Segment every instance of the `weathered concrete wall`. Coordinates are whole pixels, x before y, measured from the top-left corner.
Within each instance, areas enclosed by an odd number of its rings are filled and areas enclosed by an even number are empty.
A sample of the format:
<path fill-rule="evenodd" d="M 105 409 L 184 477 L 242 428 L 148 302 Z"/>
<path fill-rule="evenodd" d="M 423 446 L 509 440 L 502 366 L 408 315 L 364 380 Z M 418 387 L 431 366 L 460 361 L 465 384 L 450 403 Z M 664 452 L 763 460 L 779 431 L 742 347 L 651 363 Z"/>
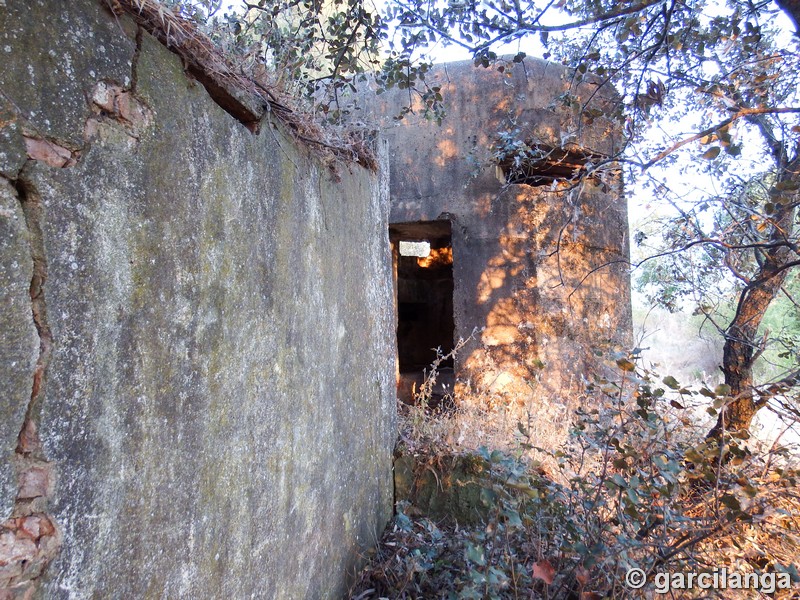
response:
<path fill-rule="evenodd" d="M 274 126 L 265 125 L 256 137 L 214 104 L 202 86 L 186 77 L 179 60 L 125 17 L 115 17 L 94 0 L 5 0 L 0 9 L 0 434 L 0 598 L 21 597 L 33 586 L 46 598 L 339 598 L 359 550 L 375 541 L 392 508 L 391 455 L 395 432 L 387 183 L 358 167 L 339 166 L 338 179 Z"/>
<path fill-rule="evenodd" d="M 581 381 L 600 369 L 595 351 L 631 342 L 631 324 L 626 207 L 618 174 L 607 173 L 604 181 L 589 179 L 579 186 L 502 185 L 489 155 L 501 132 L 518 130 L 517 139 L 554 148 L 567 148 L 604 156 L 615 155 L 622 142 L 620 123 L 599 113 L 587 120 L 562 102 L 567 91 L 584 99 L 594 95 L 590 107 L 612 115 L 617 101 L 613 90 L 599 90 L 589 82 L 573 88 L 569 74 L 559 65 L 528 59 L 504 71 L 476 68 L 470 62 L 439 65 L 425 77 L 430 85 L 441 85 L 448 113 L 441 127 L 426 120 L 420 110 L 397 123 L 392 119 L 409 99 L 407 91 L 390 91 L 370 101 L 381 117 L 391 150 L 391 223 L 449 219 L 452 223 L 453 266 L 456 337 L 468 337 L 475 327 L 483 330 L 456 358 L 456 375 L 470 387 L 505 396 L 509 402 L 527 402 L 532 394 L 550 403 L 569 398 Z"/>

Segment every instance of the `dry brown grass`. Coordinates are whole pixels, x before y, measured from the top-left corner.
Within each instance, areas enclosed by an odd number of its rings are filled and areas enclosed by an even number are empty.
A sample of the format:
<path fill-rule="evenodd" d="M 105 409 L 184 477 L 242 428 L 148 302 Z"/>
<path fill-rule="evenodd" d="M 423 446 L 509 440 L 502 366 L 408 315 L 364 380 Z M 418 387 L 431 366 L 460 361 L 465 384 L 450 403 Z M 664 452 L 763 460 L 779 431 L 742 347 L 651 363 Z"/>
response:
<path fill-rule="evenodd" d="M 746 600 L 769 597 L 784 600 L 800 597 L 798 586 L 766 595 L 751 589 L 674 590 L 658 595 L 653 588 L 634 592 L 624 585 L 625 570 L 632 564 L 652 569 L 650 581 L 656 573 L 681 574 L 725 570 L 739 575 L 780 572 L 782 568 L 800 568 L 800 475 L 797 451 L 751 441 L 749 459 L 718 465 L 717 478 L 704 467 L 694 470 L 682 457 L 703 446 L 709 424 L 702 419 L 709 399 L 700 397 L 694 407 L 686 394 L 673 403 L 652 391 L 660 380 L 648 391 L 640 387 L 636 393 L 647 397 L 657 428 L 636 417 L 638 396 L 608 396 L 599 385 L 573 397 L 587 410 L 599 406 L 599 414 L 565 412 L 527 398 L 512 398 L 473 390 L 469 396 L 455 396 L 455 408 L 448 412 L 433 412 L 420 405 L 402 408 L 402 451 L 430 457 L 469 453 L 482 446 L 504 449 L 512 464 L 527 465 L 504 473 L 502 464 L 495 465 L 499 479 L 485 482 L 489 492 L 510 484 L 487 508 L 489 520 L 481 525 L 434 523 L 411 505 L 389 527 L 352 592 L 352 598 L 445 598 L 454 597 L 539 598 L 553 600 L 585 598 L 653 598 Z M 628 482 L 634 472 L 640 477 L 638 518 L 625 513 L 624 493 L 614 483 L 620 475 Z M 603 548 L 589 557 L 596 563 L 587 567 L 574 541 L 603 540 Z M 504 583 L 491 586 L 473 584 L 476 569 L 488 577 L 494 569 Z M 545 561 L 555 574 L 552 585 L 535 577 L 536 565 Z M 477 545 L 489 556 L 483 567 L 468 558 Z M 532 487 L 545 491 L 532 501 L 514 496 Z M 663 481 L 679 482 L 677 490 L 662 496 Z M 522 517 L 515 527 L 508 517 L 509 511 Z M 662 467 L 668 456 L 677 472 Z M 647 480 L 653 466 L 659 482 Z M 583 426 L 583 435 L 570 430 L 574 425 Z M 547 447 L 530 447 L 537 441 Z M 642 522 L 655 524 L 638 529 Z"/>
<path fill-rule="evenodd" d="M 196 24 L 167 8 L 157 0 L 103 0 L 116 15 L 126 14 L 145 30 L 181 58 L 187 71 L 205 86 L 215 101 L 252 131 L 258 132 L 264 119 L 271 118 L 282 124 L 292 137 L 308 146 L 321 158 L 356 163 L 374 172 L 378 170 L 378 163 L 369 142 L 369 136 L 357 130 L 321 126 L 303 106 L 300 100 L 287 94 L 275 82 L 279 79 L 266 69 L 256 69 L 247 74 L 236 59 L 226 55 L 208 36 L 198 30 Z"/>

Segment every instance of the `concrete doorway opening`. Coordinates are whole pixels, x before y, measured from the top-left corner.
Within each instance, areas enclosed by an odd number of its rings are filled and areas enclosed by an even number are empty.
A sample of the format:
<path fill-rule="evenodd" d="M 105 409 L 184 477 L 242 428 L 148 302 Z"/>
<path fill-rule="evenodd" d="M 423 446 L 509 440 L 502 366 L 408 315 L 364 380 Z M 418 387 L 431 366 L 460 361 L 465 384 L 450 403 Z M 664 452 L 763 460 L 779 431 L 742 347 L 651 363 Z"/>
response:
<path fill-rule="evenodd" d="M 453 350 L 455 329 L 453 307 L 454 280 L 451 224 L 449 220 L 399 223 L 390 225 L 390 240 L 392 245 L 395 295 L 397 314 L 398 390 L 398 397 L 405 402 L 412 402 L 433 362 L 437 357 L 437 351 L 446 356 Z M 454 377 L 452 356 L 440 363 L 433 403 L 441 399 L 452 387 Z"/>

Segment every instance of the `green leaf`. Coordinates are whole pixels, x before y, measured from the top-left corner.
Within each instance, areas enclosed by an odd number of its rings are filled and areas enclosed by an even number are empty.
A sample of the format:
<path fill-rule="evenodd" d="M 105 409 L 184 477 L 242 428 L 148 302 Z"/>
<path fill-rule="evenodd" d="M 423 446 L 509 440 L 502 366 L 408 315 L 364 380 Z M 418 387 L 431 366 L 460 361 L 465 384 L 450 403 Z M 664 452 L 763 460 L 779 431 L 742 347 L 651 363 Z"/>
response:
<path fill-rule="evenodd" d="M 690 462 L 694 463 L 698 463 L 702 461 L 703 457 L 696 449 L 690 449 L 685 452 L 685 458 Z"/>
<path fill-rule="evenodd" d="M 617 366 L 622 370 L 627 372 L 631 372 L 635 370 L 635 364 L 629 360 L 624 358 L 621 358 L 616 361 Z"/>
<path fill-rule="evenodd" d="M 670 376 L 665 376 L 667 377 L 663 378 L 662 382 L 670 388 L 674 390 L 678 389 L 680 386 L 678 382 L 674 377 Z"/>
<path fill-rule="evenodd" d="M 775 188 L 781 191 L 795 191 L 800 189 L 800 183 L 793 181 L 781 181 L 775 185 Z"/>
<path fill-rule="evenodd" d="M 742 153 L 742 148 L 741 144 L 730 144 L 725 147 L 726 154 L 735 157 L 739 157 Z"/>
<path fill-rule="evenodd" d="M 466 559 L 480 566 L 484 566 L 486 564 L 485 551 L 483 547 L 472 543 L 467 544 Z"/>
<path fill-rule="evenodd" d="M 736 497 L 731 494 L 723 494 L 719 500 L 721 504 L 732 510 L 737 511 L 741 511 L 741 506 L 739 501 Z"/>
<path fill-rule="evenodd" d="M 775 571 L 781 573 L 788 573 L 794 583 L 800 582 L 800 573 L 798 573 L 797 565 L 791 564 L 784 566 L 783 564 L 775 562 Z"/>
<path fill-rule="evenodd" d="M 514 510 L 504 510 L 503 514 L 509 527 L 520 528 L 523 526 L 520 516 L 518 512 Z"/>
<path fill-rule="evenodd" d="M 726 384 L 721 384 L 716 387 L 714 391 L 717 396 L 726 396 L 730 395 L 731 391 L 731 387 Z"/>
<path fill-rule="evenodd" d="M 483 505 L 489 507 L 493 506 L 497 499 L 497 494 L 493 490 L 486 488 L 481 488 L 479 495 L 480 500 Z"/>
<path fill-rule="evenodd" d="M 580 555 L 584 556 L 590 554 L 589 549 L 584 543 L 580 542 L 575 542 L 572 547 L 573 551 Z"/>

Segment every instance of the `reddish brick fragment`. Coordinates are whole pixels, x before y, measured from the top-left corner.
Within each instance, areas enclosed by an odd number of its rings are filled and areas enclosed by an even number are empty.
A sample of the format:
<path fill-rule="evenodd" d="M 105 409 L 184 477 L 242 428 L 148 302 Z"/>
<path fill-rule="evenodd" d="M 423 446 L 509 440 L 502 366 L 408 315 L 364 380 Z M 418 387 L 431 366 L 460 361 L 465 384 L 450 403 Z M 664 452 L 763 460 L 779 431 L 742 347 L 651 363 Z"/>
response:
<path fill-rule="evenodd" d="M 61 168 L 72 166 L 75 162 L 72 151 L 51 141 L 39 138 L 24 136 L 27 154 L 32 159 L 44 162 L 50 166 Z"/>
<path fill-rule="evenodd" d="M 17 500 L 25 500 L 47 496 L 51 480 L 51 471 L 49 467 L 31 467 L 19 474 L 19 488 Z"/>

